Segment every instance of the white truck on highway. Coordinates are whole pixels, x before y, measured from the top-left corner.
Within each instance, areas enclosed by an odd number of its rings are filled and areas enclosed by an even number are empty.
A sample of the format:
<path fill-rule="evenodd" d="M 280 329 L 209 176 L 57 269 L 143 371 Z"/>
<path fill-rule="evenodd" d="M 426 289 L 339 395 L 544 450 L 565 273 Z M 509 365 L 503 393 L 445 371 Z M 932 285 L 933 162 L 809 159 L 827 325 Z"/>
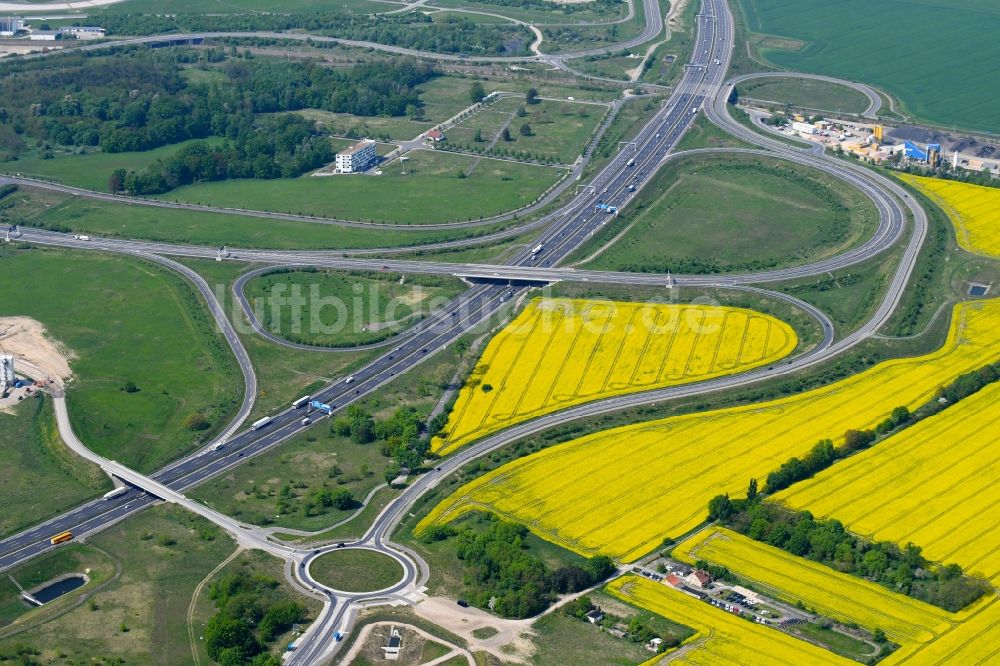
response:
<path fill-rule="evenodd" d="M 532 249 L 531 253 L 531 257 L 534 258 L 544 250 L 544 245 L 540 243 Z"/>
<path fill-rule="evenodd" d="M 311 398 L 309 394 L 296 400 L 292 403 L 292 407 L 296 409 L 300 408 L 308 403 Z"/>
<path fill-rule="evenodd" d="M 254 422 L 250 428 L 254 431 L 259 430 L 272 422 L 272 417 L 268 416 L 269 417 L 264 417 Z"/>
<path fill-rule="evenodd" d="M 103 500 L 110 500 L 125 494 L 128 490 L 128 486 L 122 486 L 108 492 L 103 495 Z"/>

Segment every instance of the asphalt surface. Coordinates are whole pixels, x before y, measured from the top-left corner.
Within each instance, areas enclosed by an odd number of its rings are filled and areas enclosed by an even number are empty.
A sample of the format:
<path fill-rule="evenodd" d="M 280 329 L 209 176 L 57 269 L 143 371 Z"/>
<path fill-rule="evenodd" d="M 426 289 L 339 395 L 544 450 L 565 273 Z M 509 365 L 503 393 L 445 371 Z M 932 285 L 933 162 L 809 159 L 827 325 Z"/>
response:
<path fill-rule="evenodd" d="M 326 597 L 324 612 L 301 639 L 287 662 L 298 664 L 318 663 L 335 652 L 334 631 L 347 629 L 355 604 L 371 598 L 391 598 L 410 590 L 426 576 L 425 566 L 416 556 L 389 542 L 393 530 L 421 495 L 464 464 L 507 443 L 564 422 L 633 406 L 736 387 L 795 372 L 826 360 L 865 339 L 882 326 L 901 298 L 927 227 L 923 212 L 897 185 L 859 166 L 819 156 L 758 135 L 729 118 L 725 102 L 731 85 L 723 85 L 733 41 L 732 17 L 724 0 L 705 0 L 699 19 L 693 59 L 668 102 L 636 138 L 634 150 L 625 149 L 591 180 L 592 188 L 582 192 L 560 211 L 539 239 L 544 249 L 535 256 L 527 249 L 517 255 L 510 265 L 534 270 L 552 268 L 583 243 L 605 220 L 595 220 L 594 207 L 598 201 L 622 207 L 634 196 L 629 184 L 637 190 L 652 177 L 702 108 L 712 120 L 746 140 L 761 145 L 786 158 L 811 164 L 870 190 L 873 200 L 887 207 L 879 212 L 886 226 L 876 237 L 890 238 L 906 225 L 906 216 L 888 191 L 906 203 L 915 222 L 914 230 L 887 297 L 869 323 L 835 343 L 829 319 L 813 308 L 825 335 L 821 344 L 798 356 L 766 368 L 731 377 L 597 401 L 527 422 L 493 435 L 443 460 L 439 468 L 420 476 L 380 514 L 362 540 L 346 547 L 369 547 L 391 555 L 403 563 L 405 576 L 395 587 L 376 593 L 349 595 L 318 588 L 303 565 L 297 575 L 309 588 Z M 455 300 L 454 305 L 399 338 L 395 347 L 368 365 L 312 396 L 338 411 L 415 366 L 475 326 L 481 325 L 527 287 L 516 284 L 477 284 Z M 312 413 L 310 424 L 302 424 L 306 408 L 287 408 L 275 414 L 265 427 L 234 433 L 218 451 L 210 448 L 176 462 L 152 476 L 175 493 L 185 491 L 277 445 L 326 417 Z M 113 500 L 95 500 L 0 543 L 0 571 L 20 563 L 52 548 L 47 537 L 67 529 L 79 535 L 102 529 L 157 501 L 147 493 L 134 489 Z M 154 251 L 172 254 L 171 248 L 142 242 L 126 248 L 97 239 L 88 242 L 30 231 L 24 235 L 33 242 L 87 247 L 143 255 Z M 885 247 L 869 246 L 866 252 L 879 252 Z M 713 276 L 711 284 L 718 283 L 722 276 Z"/>

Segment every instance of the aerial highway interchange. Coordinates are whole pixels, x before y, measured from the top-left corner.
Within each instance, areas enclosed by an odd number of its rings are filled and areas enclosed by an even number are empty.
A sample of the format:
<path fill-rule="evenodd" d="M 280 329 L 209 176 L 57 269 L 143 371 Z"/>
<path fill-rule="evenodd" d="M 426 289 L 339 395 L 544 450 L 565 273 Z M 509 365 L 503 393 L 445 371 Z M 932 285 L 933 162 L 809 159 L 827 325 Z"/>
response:
<path fill-rule="evenodd" d="M 503 265 L 440 262 L 347 256 L 380 252 L 303 251 L 227 248 L 226 261 L 266 264 L 258 273 L 279 266 L 310 266 L 340 269 L 457 275 L 472 285 L 445 308 L 396 337 L 373 346 L 383 350 L 374 360 L 311 395 L 338 413 L 431 357 L 538 285 L 565 280 L 664 287 L 699 286 L 757 290 L 782 299 L 812 316 L 822 332 L 822 340 L 798 355 L 774 365 L 723 378 L 594 401 L 519 424 L 481 440 L 443 460 L 412 483 L 380 513 L 361 539 L 306 548 L 274 545 L 292 564 L 300 587 L 324 601 L 324 611 L 299 640 L 287 663 L 312 665 L 337 654 L 334 632 L 348 632 L 359 604 L 369 601 L 403 599 L 425 582 L 429 570 L 419 556 L 392 542 L 393 531 L 420 496 L 469 462 L 521 438 L 584 417 L 757 383 L 822 363 L 867 339 L 885 324 L 905 290 L 926 233 L 927 217 L 918 203 L 899 186 L 868 169 L 763 135 L 732 119 L 727 104 L 733 85 L 754 75 L 726 80 L 734 42 L 733 16 L 726 0 L 705 0 L 697 16 L 696 37 L 690 61 L 662 107 L 644 127 L 564 205 L 529 224 L 543 230 L 534 248 L 525 248 Z M 696 118 L 703 114 L 726 131 L 758 147 L 744 152 L 775 157 L 818 169 L 861 191 L 877 208 L 880 223 L 871 238 L 847 252 L 811 264 L 746 274 L 698 275 L 609 272 L 559 267 L 561 263 L 612 218 L 594 208 L 599 202 L 625 209 L 661 166 L 676 156 L 675 147 Z M 139 477 L 129 480 L 129 491 L 111 500 L 96 499 L 0 542 L 0 571 L 12 568 L 52 549 L 49 536 L 69 529 L 76 535 L 94 534 L 166 498 L 155 495 L 158 483 L 181 494 L 326 421 L 322 413 L 312 412 L 306 423 L 303 409 L 290 406 L 274 414 L 266 426 L 252 430 L 243 427 L 258 389 L 249 356 L 215 296 L 202 277 L 169 257 L 216 258 L 217 248 L 93 237 L 88 239 L 25 227 L 20 239 L 31 243 L 139 256 L 179 271 L 198 288 L 239 363 L 245 381 L 244 401 L 230 427 L 202 449 L 152 474 L 148 485 Z M 878 308 L 869 320 L 837 341 L 829 317 L 803 301 L 767 290 L 767 283 L 821 274 L 865 261 L 896 245 L 910 232 L 904 255 Z M 308 565 L 318 556 L 336 548 L 376 550 L 399 561 L 405 574 L 397 584 L 378 592 L 353 594 L 328 589 L 311 577 Z M 643 44 L 664 29 L 658 2 L 645 0 L 646 28 L 624 46 Z M 255 273 L 247 273 L 236 284 L 236 296 L 258 331 L 280 344 L 295 345 L 267 333 L 254 318 L 242 288 Z M 59 188 L 25 178 L 6 177 L 1 182 Z M 253 525 L 226 526 L 234 534 L 256 535 Z M 485 242 L 483 237 L 439 244 L 444 247 Z M 525 230 L 517 225 L 495 235 L 505 237 Z M 533 60 L 554 61 L 546 56 L 533 56 Z M 873 100 L 869 114 L 879 109 Z"/>

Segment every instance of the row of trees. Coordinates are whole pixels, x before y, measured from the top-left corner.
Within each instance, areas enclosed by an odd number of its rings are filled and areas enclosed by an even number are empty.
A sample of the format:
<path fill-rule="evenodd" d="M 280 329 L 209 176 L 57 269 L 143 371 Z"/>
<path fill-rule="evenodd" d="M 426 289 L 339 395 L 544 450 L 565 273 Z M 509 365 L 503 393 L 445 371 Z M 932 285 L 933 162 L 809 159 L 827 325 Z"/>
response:
<path fill-rule="evenodd" d="M 524 618 L 536 615 L 549 606 L 559 594 L 583 590 L 607 578 L 617 569 L 608 556 L 593 556 L 583 566 L 567 565 L 552 569 L 530 552 L 525 543 L 529 531 L 523 526 L 499 520 L 491 514 L 482 514 L 479 519 L 488 526 L 480 530 L 467 527 L 459 531 L 449 527 L 439 527 L 429 531 L 424 539 L 432 541 L 455 537 L 456 556 L 466 565 L 466 579 L 473 587 L 470 601 L 479 607 L 488 607 L 503 617 Z"/>
<path fill-rule="evenodd" d="M 896 406 L 890 414 L 873 429 L 856 430 L 851 428 L 845 432 L 843 446 L 835 447 L 830 439 L 821 440 L 802 458 L 792 457 L 776 470 L 768 474 L 764 491 L 769 494 L 782 490 L 801 480 L 808 478 L 836 462 L 870 446 L 880 438 L 887 436 L 895 431 L 939 412 L 956 402 L 980 390 L 990 384 L 1000 380 L 1000 362 L 996 362 L 960 376 L 937 391 L 934 399 L 921 406 L 913 413 L 905 406 Z"/>
<path fill-rule="evenodd" d="M 733 500 L 724 495 L 713 498 L 709 504 L 710 517 L 754 539 L 824 564 L 837 570 L 878 582 L 896 591 L 954 612 L 964 608 L 982 595 L 988 589 L 982 582 L 965 576 L 958 564 L 934 566 L 924 558 L 920 547 L 911 543 L 902 548 L 892 542 L 870 542 L 851 534 L 837 519 L 817 520 L 807 511 L 795 512 L 773 503 L 761 501 L 753 480 L 746 500 Z"/>

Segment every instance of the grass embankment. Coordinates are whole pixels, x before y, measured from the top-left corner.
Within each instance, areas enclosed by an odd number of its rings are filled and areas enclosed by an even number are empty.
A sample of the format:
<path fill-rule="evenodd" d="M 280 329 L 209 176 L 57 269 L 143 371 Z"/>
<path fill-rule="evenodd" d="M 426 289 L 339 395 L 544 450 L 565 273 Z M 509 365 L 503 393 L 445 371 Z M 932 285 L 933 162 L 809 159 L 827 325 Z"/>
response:
<path fill-rule="evenodd" d="M 320 556 L 310 564 L 310 573 L 315 580 L 336 590 L 351 592 L 365 592 L 382 590 L 400 581 L 404 571 L 393 558 L 374 551 L 349 549 L 342 551 L 334 551 Z"/>
<path fill-rule="evenodd" d="M 867 97 L 858 91 L 846 86 L 826 81 L 795 78 L 768 78 L 748 81 L 738 86 L 738 92 L 741 97 L 748 97 L 759 100 L 775 102 L 796 107 L 842 113 L 859 114 L 866 110 L 869 103 Z"/>
<path fill-rule="evenodd" d="M 423 224 L 474 220 L 514 210 L 531 203 L 563 174 L 559 169 L 500 160 L 487 160 L 467 174 L 475 157 L 430 150 L 410 151 L 403 165 L 399 161 L 382 166 L 382 175 L 343 175 L 323 177 L 304 176 L 292 179 L 219 181 L 181 187 L 159 197 L 165 200 L 346 219 L 418 225 Z"/>
<path fill-rule="evenodd" d="M 836 187 L 839 182 L 819 172 L 772 159 L 746 156 L 696 156 L 673 161 L 641 191 L 634 210 L 608 222 L 600 233 L 574 256 L 578 258 L 594 257 L 584 265 L 596 269 L 686 273 L 708 273 L 757 270 L 808 263 L 838 253 L 862 241 L 874 227 L 878 217 L 873 205 L 858 193 Z"/>
<path fill-rule="evenodd" d="M 277 220 L 239 215 L 135 205 L 111 201 L 100 201 L 23 188 L 10 198 L 17 204 L 6 211 L 6 219 L 28 225 L 58 231 L 119 238 L 186 243 L 216 247 L 224 245 L 231 247 L 287 249 L 348 249 L 394 247 L 413 244 L 415 251 L 423 244 L 481 235 L 498 229 L 500 225 L 463 230 L 417 231 L 342 227 L 305 221 Z"/>
<path fill-rule="evenodd" d="M 275 272 L 260 276 L 247 283 L 245 292 L 265 329 L 278 336 L 295 342 L 319 346 L 355 346 L 383 340 L 399 333 L 443 306 L 464 289 L 464 285 L 456 278 L 445 276 L 415 276 L 407 277 L 389 273 L 355 274 L 341 272 L 300 270 L 291 272 Z"/>
<path fill-rule="evenodd" d="M 218 333 L 206 306 L 186 282 L 163 268 L 134 259 L 100 254 L 34 248 L 0 250 L 0 281 L 9 286 L 0 304 L 0 315 L 23 315 L 42 321 L 51 337 L 65 345 L 74 357 L 70 365 L 75 375 L 66 393 L 72 426 L 82 441 L 98 453 L 143 471 L 151 470 L 187 452 L 223 427 L 239 403 L 242 383 L 232 354 Z"/>
<path fill-rule="evenodd" d="M 18 405 L 13 415 L 0 414 L 0 496 L 4 509 L 0 514 L 0 535 L 9 534 L 76 505 L 111 488 L 111 482 L 101 470 L 77 457 L 63 443 L 57 431 L 51 401 L 46 397 L 38 399 L 28 399 Z M 39 488 L 45 488 L 45 502 L 39 502 Z"/>

